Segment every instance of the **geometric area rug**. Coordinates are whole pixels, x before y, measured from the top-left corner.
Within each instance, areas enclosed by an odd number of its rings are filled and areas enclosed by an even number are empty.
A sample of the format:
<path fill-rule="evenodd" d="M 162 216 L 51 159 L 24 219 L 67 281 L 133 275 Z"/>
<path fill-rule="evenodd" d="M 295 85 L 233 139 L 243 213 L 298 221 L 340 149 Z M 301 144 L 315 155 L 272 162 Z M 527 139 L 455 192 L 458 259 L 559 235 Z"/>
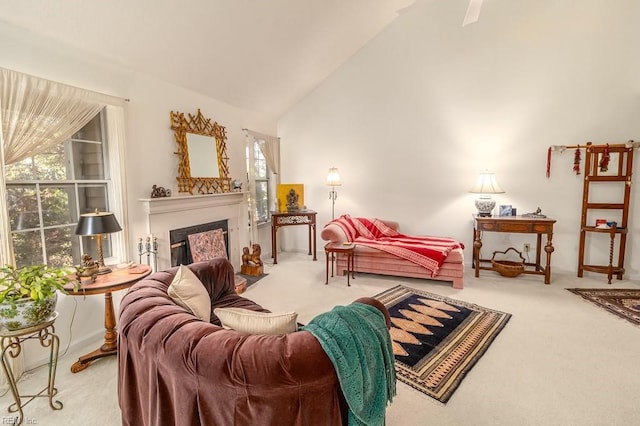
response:
<path fill-rule="evenodd" d="M 580 296 L 599 307 L 636 325 L 640 325 L 640 289 L 588 289 L 568 288 L 569 291 Z"/>
<path fill-rule="evenodd" d="M 390 331 L 394 353 L 397 378 L 401 381 L 442 403 L 447 402 L 468 372 L 481 357 L 510 319 L 511 314 L 505 313 L 415 289 L 399 285 L 373 297 L 385 304 L 389 311 L 392 323 Z"/>

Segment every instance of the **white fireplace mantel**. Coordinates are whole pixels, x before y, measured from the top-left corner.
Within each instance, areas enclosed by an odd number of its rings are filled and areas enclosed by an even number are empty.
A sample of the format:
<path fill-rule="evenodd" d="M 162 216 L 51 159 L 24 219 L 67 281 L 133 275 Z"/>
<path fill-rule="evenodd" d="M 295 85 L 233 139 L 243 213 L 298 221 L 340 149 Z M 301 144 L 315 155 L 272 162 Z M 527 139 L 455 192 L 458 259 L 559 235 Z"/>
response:
<path fill-rule="evenodd" d="M 144 199 L 139 199 L 146 214 L 147 222 L 147 233 L 157 239 L 158 245 L 158 269 L 163 270 L 171 267 L 169 234 L 170 230 L 226 219 L 228 223 L 230 260 L 235 269 L 239 269 L 240 263 L 240 225 L 246 223 L 247 212 L 244 192 L 233 192 L 229 193 L 180 196 Z"/>
<path fill-rule="evenodd" d="M 143 204 L 143 208 L 148 215 L 169 213 L 200 208 L 208 208 L 242 203 L 244 200 L 244 193 L 240 192 L 231 192 L 233 193 L 212 194 L 168 197 L 144 199 L 139 199 Z"/>

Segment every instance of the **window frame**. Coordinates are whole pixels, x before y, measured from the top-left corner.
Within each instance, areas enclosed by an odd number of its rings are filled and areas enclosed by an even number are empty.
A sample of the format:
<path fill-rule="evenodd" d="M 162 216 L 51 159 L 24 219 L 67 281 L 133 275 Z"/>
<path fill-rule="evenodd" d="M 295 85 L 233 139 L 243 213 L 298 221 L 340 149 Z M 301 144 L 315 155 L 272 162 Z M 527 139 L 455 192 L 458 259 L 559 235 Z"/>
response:
<path fill-rule="evenodd" d="M 256 225 L 259 226 L 266 223 L 269 223 L 271 219 L 271 214 L 269 207 L 272 202 L 273 194 L 270 183 L 272 181 L 271 177 L 271 173 L 267 164 L 266 159 L 260 147 L 260 140 L 254 139 L 254 157 L 258 154 L 259 158 L 254 158 L 254 162 L 254 166 L 258 170 L 263 167 L 265 171 L 265 176 L 254 175 L 254 182 L 255 186 L 254 191 L 254 196 L 256 200 L 256 210 L 260 211 L 257 207 L 258 202 L 257 195 L 257 187 L 259 183 L 264 185 L 267 198 L 264 205 L 265 214 L 263 219 L 258 215 Z M 261 166 L 257 165 L 261 162 Z"/>
<path fill-rule="evenodd" d="M 103 188 L 105 209 L 112 211 L 121 219 L 121 227 L 124 223 L 124 191 L 120 190 L 123 184 L 122 167 L 121 148 L 123 141 L 123 135 L 119 130 L 123 125 L 124 118 L 121 107 L 107 105 L 96 115 L 100 117 L 100 141 L 76 138 L 72 137 L 63 142 L 65 175 L 68 179 L 54 180 L 25 179 L 5 181 L 7 192 L 13 186 L 32 187 L 35 192 L 38 209 L 38 226 L 18 231 L 12 227 L 10 243 L 15 251 L 15 246 L 13 238 L 14 233 L 29 232 L 36 230 L 40 233 L 42 263 L 49 263 L 52 251 L 52 246 L 46 244 L 46 234 L 47 230 L 58 228 L 71 228 L 72 237 L 71 241 L 72 247 L 73 264 L 80 263 L 80 257 L 85 253 L 95 256 L 94 250 L 90 250 L 88 237 L 75 236 L 74 231 L 80 214 L 87 213 L 81 210 L 81 204 L 79 194 L 83 188 L 92 187 Z M 69 204 L 69 212 L 72 220 L 63 224 L 45 225 L 43 221 L 43 213 L 41 199 L 41 188 L 48 186 L 69 186 L 73 188 L 73 206 Z M 100 167 L 103 175 L 103 179 L 77 179 L 75 167 L 75 160 L 74 143 L 102 144 Z M 113 262 L 123 258 L 122 254 L 128 251 L 125 244 L 127 239 L 123 232 L 107 235 L 103 240 L 103 249 L 112 255 L 105 258 L 105 262 Z M 4 206 L 8 216 L 10 206 L 6 200 Z M 13 255 L 16 263 L 17 253 Z M 113 180 L 114 175 L 119 178 Z"/>

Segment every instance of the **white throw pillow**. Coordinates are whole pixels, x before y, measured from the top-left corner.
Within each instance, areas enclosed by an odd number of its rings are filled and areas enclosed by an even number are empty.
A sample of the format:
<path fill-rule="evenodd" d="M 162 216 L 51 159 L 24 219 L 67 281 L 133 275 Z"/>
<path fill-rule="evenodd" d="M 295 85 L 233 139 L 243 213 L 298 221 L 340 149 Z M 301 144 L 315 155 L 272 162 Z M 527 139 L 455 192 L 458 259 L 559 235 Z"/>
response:
<path fill-rule="evenodd" d="M 279 335 L 291 333 L 297 331 L 297 312 L 279 313 L 272 313 L 258 312 L 246 309 L 238 308 L 215 308 L 214 313 L 220 320 L 224 328 L 227 328 L 251 334 Z"/>
<path fill-rule="evenodd" d="M 204 286 L 195 274 L 187 266 L 180 265 L 176 275 L 168 289 L 168 295 L 179 305 L 189 310 L 197 317 L 203 321 L 210 322 L 211 310 L 211 304 L 210 297 Z"/>

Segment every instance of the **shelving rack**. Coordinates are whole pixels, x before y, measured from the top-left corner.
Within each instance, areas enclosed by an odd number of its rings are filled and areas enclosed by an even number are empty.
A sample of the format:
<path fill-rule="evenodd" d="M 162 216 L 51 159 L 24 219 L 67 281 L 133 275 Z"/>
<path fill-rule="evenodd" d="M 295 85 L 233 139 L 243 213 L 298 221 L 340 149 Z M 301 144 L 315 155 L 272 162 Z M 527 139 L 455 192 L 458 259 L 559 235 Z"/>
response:
<path fill-rule="evenodd" d="M 624 265 L 631 191 L 634 143 L 631 141 L 626 144 L 594 145 L 589 143 L 586 147 L 582 209 L 580 232 L 579 259 L 577 276 L 582 278 L 585 271 L 607 274 L 609 285 L 614 275 L 621 280 L 625 271 Z M 588 240 L 588 236 L 592 233 L 603 233 L 609 235 L 609 257 L 608 264 L 604 265 L 585 264 L 585 250 Z M 614 193 L 621 195 L 620 199 L 615 199 L 615 202 L 608 201 L 602 202 L 595 201 L 594 193 L 596 186 L 607 184 L 614 187 L 614 191 L 607 191 L 608 194 Z M 610 212 L 621 220 L 612 221 L 610 227 L 602 228 L 596 226 L 593 216 L 598 210 Z M 602 161 L 608 152 L 611 162 L 610 167 L 602 167 Z M 620 240 L 617 246 L 617 257 L 616 255 L 616 240 Z"/>

